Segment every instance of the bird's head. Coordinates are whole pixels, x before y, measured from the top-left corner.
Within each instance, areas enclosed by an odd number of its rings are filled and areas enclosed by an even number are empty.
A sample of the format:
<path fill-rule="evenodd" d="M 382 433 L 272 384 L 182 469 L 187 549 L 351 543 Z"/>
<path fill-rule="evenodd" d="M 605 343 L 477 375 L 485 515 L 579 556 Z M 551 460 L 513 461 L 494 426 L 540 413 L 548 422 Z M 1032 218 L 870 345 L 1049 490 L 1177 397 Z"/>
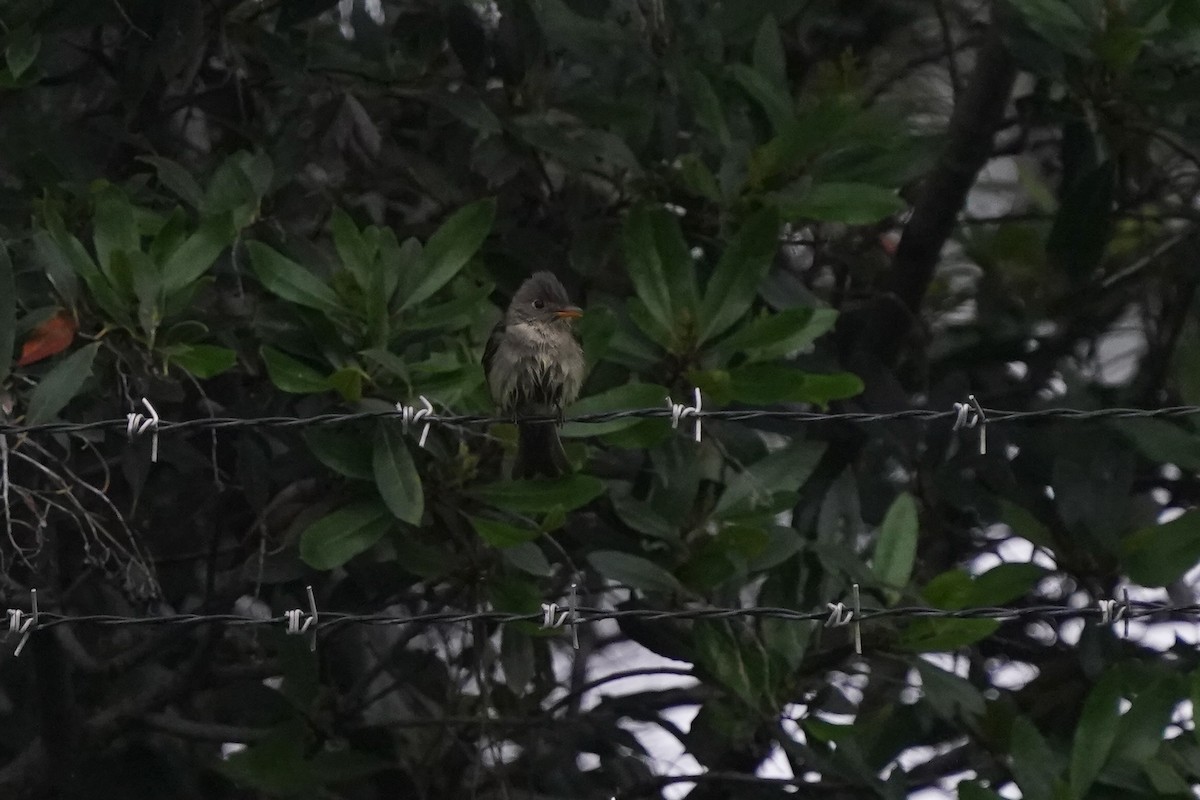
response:
<path fill-rule="evenodd" d="M 582 310 L 571 303 L 561 282 L 550 272 L 542 271 L 534 274 L 521 285 L 514 296 L 509 309 L 509 322 L 544 323 L 557 323 L 565 325 L 582 316 Z"/>

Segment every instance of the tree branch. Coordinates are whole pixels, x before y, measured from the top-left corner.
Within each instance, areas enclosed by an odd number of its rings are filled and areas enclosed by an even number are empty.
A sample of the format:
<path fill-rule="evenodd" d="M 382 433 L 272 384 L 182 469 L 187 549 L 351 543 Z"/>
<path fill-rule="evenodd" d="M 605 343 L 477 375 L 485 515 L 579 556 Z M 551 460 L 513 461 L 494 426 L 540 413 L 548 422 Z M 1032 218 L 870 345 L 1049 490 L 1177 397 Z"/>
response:
<path fill-rule="evenodd" d="M 923 184 L 920 195 L 898 246 L 887 286 L 873 304 L 862 335 L 855 348 L 856 352 L 874 355 L 885 365 L 896 360 L 914 319 L 918 318 L 924 297 L 933 278 L 943 248 L 980 170 L 985 166 L 991 154 L 993 137 L 1001 125 L 1017 72 L 1015 65 L 994 27 L 979 51 L 971 80 L 960 95 L 949 124 L 945 148 Z"/>

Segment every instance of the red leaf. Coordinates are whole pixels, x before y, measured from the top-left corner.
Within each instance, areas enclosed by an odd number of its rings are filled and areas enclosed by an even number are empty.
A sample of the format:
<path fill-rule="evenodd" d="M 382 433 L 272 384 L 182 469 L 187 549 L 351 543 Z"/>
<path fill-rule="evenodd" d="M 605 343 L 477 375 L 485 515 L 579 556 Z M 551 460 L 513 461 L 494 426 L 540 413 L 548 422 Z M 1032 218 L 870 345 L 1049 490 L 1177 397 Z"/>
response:
<path fill-rule="evenodd" d="M 64 350 L 73 342 L 78 326 L 72 315 L 66 309 L 59 312 L 36 327 L 28 340 L 23 343 L 18 366 L 25 366 L 47 358 Z"/>

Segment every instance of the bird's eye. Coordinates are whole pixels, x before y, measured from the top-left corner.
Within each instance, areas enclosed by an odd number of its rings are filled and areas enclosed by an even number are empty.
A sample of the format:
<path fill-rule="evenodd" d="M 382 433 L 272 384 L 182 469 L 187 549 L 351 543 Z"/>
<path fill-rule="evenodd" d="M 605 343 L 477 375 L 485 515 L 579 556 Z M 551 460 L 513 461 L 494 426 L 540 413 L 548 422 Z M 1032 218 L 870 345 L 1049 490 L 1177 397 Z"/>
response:
<path fill-rule="evenodd" d="M 544 308 L 544 302 L 540 299 L 536 299 L 538 300 L 534 300 L 532 304 L 534 308 L 540 310 Z"/>

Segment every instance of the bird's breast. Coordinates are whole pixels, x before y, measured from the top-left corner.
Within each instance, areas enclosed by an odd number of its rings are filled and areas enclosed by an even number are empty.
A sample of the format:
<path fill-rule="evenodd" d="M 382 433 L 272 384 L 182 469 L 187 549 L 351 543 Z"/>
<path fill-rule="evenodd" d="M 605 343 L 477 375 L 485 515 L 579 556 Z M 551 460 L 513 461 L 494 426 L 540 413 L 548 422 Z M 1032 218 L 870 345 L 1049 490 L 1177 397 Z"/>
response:
<path fill-rule="evenodd" d="M 507 410 L 531 413 L 545 413 L 572 402 L 578 395 L 584 371 L 582 351 L 569 331 L 557 331 L 546 326 L 510 325 L 494 360 L 489 381 L 501 406 Z"/>

